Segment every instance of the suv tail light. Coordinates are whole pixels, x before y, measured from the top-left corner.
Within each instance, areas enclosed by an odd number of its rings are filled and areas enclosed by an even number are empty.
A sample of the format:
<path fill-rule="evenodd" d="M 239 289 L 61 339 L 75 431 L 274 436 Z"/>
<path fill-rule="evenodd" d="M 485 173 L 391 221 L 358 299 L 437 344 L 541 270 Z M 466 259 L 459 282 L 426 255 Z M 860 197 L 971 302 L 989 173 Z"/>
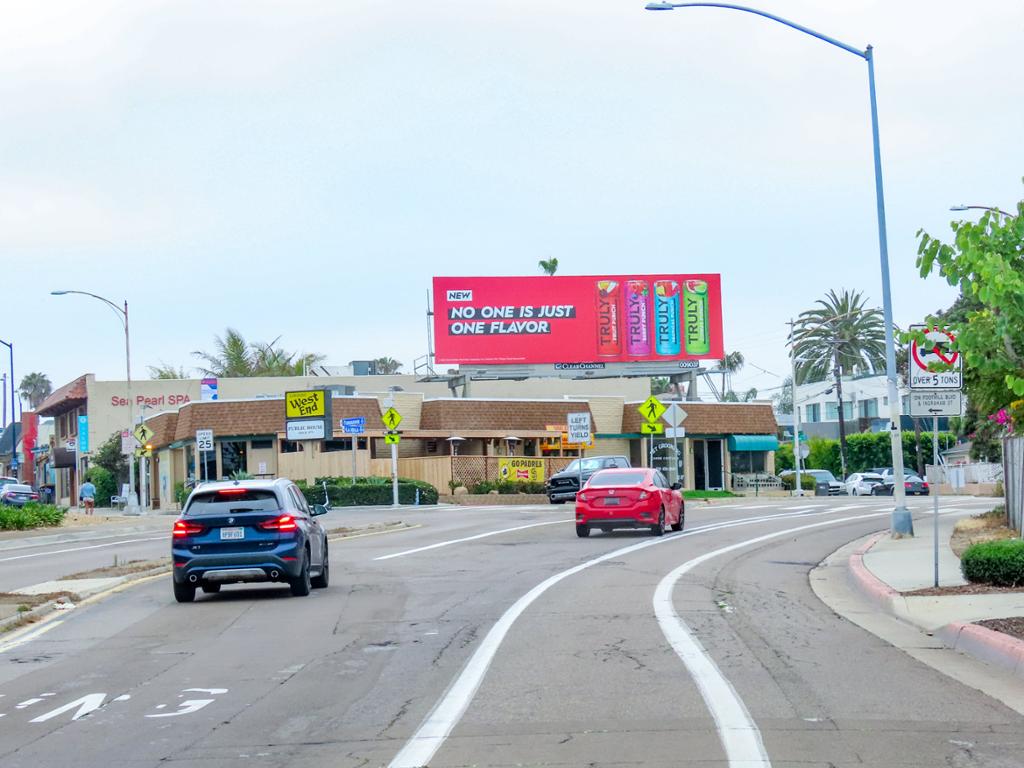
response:
<path fill-rule="evenodd" d="M 192 522 L 181 520 L 176 520 L 172 530 L 172 536 L 175 538 L 181 538 L 191 536 L 198 535 L 204 532 L 205 528 L 202 526 Z"/>
<path fill-rule="evenodd" d="M 258 524 L 260 529 L 268 531 L 276 531 L 285 532 L 297 530 L 297 524 L 292 516 L 288 514 L 284 514 L 275 519 Z"/>

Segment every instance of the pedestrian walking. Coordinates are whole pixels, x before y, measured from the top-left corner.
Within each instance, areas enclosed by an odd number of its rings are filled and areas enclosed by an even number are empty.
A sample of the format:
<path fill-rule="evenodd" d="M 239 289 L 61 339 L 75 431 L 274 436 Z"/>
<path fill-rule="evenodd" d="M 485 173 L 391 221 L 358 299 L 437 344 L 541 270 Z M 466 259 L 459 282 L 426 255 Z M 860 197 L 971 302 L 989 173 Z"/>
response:
<path fill-rule="evenodd" d="M 87 515 L 92 515 L 95 504 L 96 487 L 91 481 L 88 480 L 80 486 L 79 493 L 79 500 L 84 506 Z"/>

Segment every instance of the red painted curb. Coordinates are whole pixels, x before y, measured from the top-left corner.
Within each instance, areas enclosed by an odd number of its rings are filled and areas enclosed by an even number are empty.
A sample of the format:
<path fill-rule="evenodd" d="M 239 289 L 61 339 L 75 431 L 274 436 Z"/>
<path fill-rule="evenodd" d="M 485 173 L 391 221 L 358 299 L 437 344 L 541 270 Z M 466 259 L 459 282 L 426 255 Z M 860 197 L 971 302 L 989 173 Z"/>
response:
<path fill-rule="evenodd" d="M 893 600 L 900 597 L 900 593 L 881 580 L 871 572 L 864 563 L 864 556 L 887 532 L 882 532 L 870 538 L 850 556 L 848 563 L 849 570 L 855 585 L 864 596 L 889 612 L 893 611 Z"/>
<path fill-rule="evenodd" d="M 989 663 L 1008 669 L 1017 676 L 1024 678 L 1024 641 L 1003 633 L 973 623 L 952 623 L 940 629 L 936 634 L 948 645 L 954 649 Z"/>

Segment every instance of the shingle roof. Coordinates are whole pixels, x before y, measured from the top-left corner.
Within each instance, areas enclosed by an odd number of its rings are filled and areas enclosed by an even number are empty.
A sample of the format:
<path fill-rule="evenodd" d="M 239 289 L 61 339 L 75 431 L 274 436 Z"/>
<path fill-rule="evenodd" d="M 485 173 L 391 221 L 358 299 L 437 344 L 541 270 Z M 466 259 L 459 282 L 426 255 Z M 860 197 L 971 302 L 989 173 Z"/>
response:
<path fill-rule="evenodd" d="M 451 430 L 488 431 L 499 436 L 517 431 L 543 431 L 550 425 L 566 425 L 568 413 L 591 411 L 587 402 L 575 401 L 442 399 L 424 400 L 421 413 L 420 430 Z"/>
<path fill-rule="evenodd" d="M 145 421 L 155 432 L 152 442 L 156 447 L 162 447 L 174 442 L 194 440 L 197 429 L 212 429 L 216 437 L 271 435 L 285 431 L 284 403 L 282 398 L 270 399 L 208 402 L 195 402 L 184 405 L 178 411 L 159 414 Z M 340 419 L 361 416 L 366 419 L 368 426 L 380 424 L 380 407 L 376 398 L 336 398 L 332 399 L 332 420 L 336 426 Z"/>
<path fill-rule="evenodd" d="M 705 403 L 684 401 L 679 404 L 688 415 L 682 424 L 688 435 L 751 434 L 776 434 L 777 426 L 770 403 Z M 639 433 L 643 420 L 638 410 L 639 403 L 626 403 L 625 407 L 622 431 L 628 434 Z"/>
<path fill-rule="evenodd" d="M 87 399 L 87 393 L 86 382 L 88 373 L 57 389 L 41 404 L 37 411 L 40 416 L 56 416 L 85 403 Z"/>

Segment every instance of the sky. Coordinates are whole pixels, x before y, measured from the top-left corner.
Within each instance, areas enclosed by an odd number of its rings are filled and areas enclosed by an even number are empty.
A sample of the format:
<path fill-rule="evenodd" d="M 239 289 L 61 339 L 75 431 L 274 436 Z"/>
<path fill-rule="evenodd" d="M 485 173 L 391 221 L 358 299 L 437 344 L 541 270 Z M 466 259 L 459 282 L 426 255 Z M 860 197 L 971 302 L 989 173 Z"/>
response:
<path fill-rule="evenodd" d="M 55 289 L 83 290 L 130 303 L 133 376 L 144 378 L 150 365 L 193 366 L 192 350 L 209 349 L 228 325 L 251 339 L 324 355 L 330 365 L 387 355 L 407 364 L 426 352 L 426 298 L 433 275 L 535 275 L 539 259 L 558 257 L 560 274 L 721 272 L 726 346 L 747 358 L 732 387 L 772 393 L 788 370 L 785 323 L 832 289 L 862 290 L 876 307 L 881 298 L 866 63 L 860 58 L 762 18 L 717 8 L 648 13 L 640 1 L 439 0 L 427 3 L 295 0 L 287 2 L 19 2 L 0 0 L 0 285 L 0 337 L 15 344 L 15 376 L 44 371 L 56 387 L 87 371 L 111 380 L 124 377 L 123 336 L 114 313 L 87 297 L 49 295 Z M 905 326 L 952 302 L 957 292 L 938 278 L 920 279 L 914 265 L 918 229 L 946 236 L 956 203 L 1012 206 L 1024 196 L 1024 81 L 1019 76 L 1024 2 L 1003 0 L 971 5 L 950 0 L 764 0 L 762 8 L 857 46 L 874 45 L 895 321 Z"/>

